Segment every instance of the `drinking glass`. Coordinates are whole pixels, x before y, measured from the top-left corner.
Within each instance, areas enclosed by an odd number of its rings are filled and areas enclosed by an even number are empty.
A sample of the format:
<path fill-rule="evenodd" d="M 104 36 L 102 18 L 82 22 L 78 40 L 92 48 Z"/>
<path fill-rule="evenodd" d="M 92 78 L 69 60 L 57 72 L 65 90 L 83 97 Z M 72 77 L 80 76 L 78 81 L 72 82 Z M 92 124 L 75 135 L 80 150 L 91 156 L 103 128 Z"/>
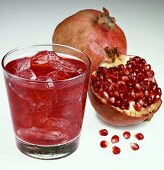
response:
<path fill-rule="evenodd" d="M 84 115 L 90 70 L 90 60 L 84 53 L 76 49 L 64 45 L 56 44 L 40 44 L 36 45 L 26 46 L 11 50 L 3 57 L 2 62 L 3 71 L 5 79 L 8 97 L 12 120 L 13 127 L 16 139 L 16 143 L 19 150 L 23 153 L 29 156 L 40 159 L 55 159 L 67 156 L 74 152 L 78 147 L 81 129 Z M 45 80 L 36 80 L 32 76 L 30 80 L 26 78 L 27 71 L 23 78 L 8 71 L 13 68 L 6 69 L 6 66 L 13 60 L 17 61 L 24 57 L 28 59 L 42 50 L 53 51 L 60 56 L 79 60 L 84 63 L 85 63 L 86 67 L 85 71 L 74 77 L 62 80 L 49 81 Z M 21 63 L 21 68 L 26 69 L 29 63 Z M 45 62 L 40 60 L 37 62 Z"/>

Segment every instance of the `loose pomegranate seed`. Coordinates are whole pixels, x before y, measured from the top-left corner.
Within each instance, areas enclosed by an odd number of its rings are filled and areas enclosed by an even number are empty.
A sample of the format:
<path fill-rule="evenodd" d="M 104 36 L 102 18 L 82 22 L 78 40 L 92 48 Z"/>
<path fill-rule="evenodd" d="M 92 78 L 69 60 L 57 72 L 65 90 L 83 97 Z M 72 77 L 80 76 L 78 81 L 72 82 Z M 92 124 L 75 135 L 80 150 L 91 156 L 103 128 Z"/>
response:
<path fill-rule="evenodd" d="M 108 130 L 106 129 L 101 129 L 99 132 L 100 135 L 103 136 L 107 136 L 108 134 Z"/>
<path fill-rule="evenodd" d="M 125 131 L 123 134 L 123 136 L 125 139 L 129 139 L 131 137 L 131 133 L 129 131 Z"/>
<path fill-rule="evenodd" d="M 139 145 L 136 143 L 130 143 L 131 150 L 132 149 L 135 151 L 139 149 Z"/>
<path fill-rule="evenodd" d="M 137 133 L 135 136 L 135 138 L 139 140 L 143 140 L 144 139 L 144 135 L 141 133 Z"/>
<path fill-rule="evenodd" d="M 115 146 L 113 146 L 112 149 L 113 154 L 120 154 L 121 151 L 119 147 Z"/>
<path fill-rule="evenodd" d="M 118 135 L 114 135 L 113 137 L 112 135 L 111 141 L 113 144 L 116 143 L 120 142 L 119 141 L 119 136 Z"/>
<path fill-rule="evenodd" d="M 104 140 L 100 142 L 100 147 L 103 148 L 107 148 L 108 146 L 108 142 L 105 140 Z"/>

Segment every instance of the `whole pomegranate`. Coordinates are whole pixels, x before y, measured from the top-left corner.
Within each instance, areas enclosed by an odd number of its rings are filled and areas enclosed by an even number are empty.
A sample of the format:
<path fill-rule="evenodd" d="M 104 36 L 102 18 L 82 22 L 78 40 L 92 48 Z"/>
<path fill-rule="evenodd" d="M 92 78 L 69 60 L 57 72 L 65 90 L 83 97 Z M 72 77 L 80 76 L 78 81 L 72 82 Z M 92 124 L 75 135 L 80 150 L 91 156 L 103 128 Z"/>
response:
<path fill-rule="evenodd" d="M 116 24 L 115 19 L 115 18 L 110 16 L 108 10 L 104 8 L 103 7 L 103 12 L 96 10 L 92 9 L 88 9 L 80 11 L 62 21 L 56 28 L 54 31 L 52 41 L 54 43 L 56 43 L 68 45 L 78 49 L 86 53 L 91 60 L 91 73 L 103 59 L 107 57 L 107 55 L 104 51 L 104 48 L 107 47 L 113 48 L 114 47 L 118 47 L 119 51 L 123 53 L 126 53 L 127 47 L 126 37 L 125 37 L 124 33 L 120 27 Z"/>
<path fill-rule="evenodd" d="M 161 97 L 162 92 L 158 86 L 156 81 L 154 77 L 154 73 L 149 64 L 143 58 L 136 56 L 132 56 L 126 55 L 119 53 L 116 48 L 112 49 L 106 48 L 106 52 L 108 53 L 109 59 L 103 61 L 91 75 L 91 80 L 89 90 L 89 97 L 92 105 L 102 119 L 108 123 L 112 125 L 119 126 L 125 126 L 139 123 L 140 122 L 151 119 L 153 115 L 159 108 L 162 102 Z"/>

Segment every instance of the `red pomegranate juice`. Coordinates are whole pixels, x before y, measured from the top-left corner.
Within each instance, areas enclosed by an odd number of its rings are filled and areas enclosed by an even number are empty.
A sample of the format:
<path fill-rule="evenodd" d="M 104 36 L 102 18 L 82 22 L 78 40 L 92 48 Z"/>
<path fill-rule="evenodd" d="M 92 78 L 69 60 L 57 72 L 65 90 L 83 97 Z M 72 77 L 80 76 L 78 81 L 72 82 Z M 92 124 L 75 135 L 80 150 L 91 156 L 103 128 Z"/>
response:
<path fill-rule="evenodd" d="M 86 96 L 88 84 L 88 79 L 85 74 L 87 67 L 85 63 L 80 60 L 59 56 L 53 52 L 47 51 L 41 51 L 31 57 L 24 57 L 11 61 L 5 66 L 5 70 L 9 73 L 8 76 L 5 76 L 11 111 L 14 129 L 17 138 L 20 140 L 30 144 L 43 145 L 54 145 L 66 143 L 74 139 L 79 136 L 82 124 L 86 99 Z"/>

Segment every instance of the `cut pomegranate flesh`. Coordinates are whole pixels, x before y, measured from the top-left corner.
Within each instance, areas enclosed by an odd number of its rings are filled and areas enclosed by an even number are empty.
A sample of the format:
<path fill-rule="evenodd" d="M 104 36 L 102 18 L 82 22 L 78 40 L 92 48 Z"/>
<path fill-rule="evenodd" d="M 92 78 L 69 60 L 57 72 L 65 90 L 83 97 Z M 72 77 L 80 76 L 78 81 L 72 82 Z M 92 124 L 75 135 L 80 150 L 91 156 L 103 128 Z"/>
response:
<path fill-rule="evenodd" d="M 108 131 L 105 129 L 101 129 L 99 132 L 100 135 L 103 136 L 107 136 L 108 135 Z"/>
<path fill-rule="evenodd" d="M 91 78 L 91 82 L 92 90 L 96 93 L 102 98 L 106 100 L 109 105 L 114 105 L 112 106 L 118 107 L 122 110 L 127 109 L 125 110 L 129 110 L 132 105 L 134 109 L 139 112 L 143 108 L 147 108 L 152 104 L 160 100 L 161 100 L 161 94 L 162 94 L 161 90 L 158 86 L 154 78 L 154 73 L 150 65 L 146 63 L 144 59 L 137 56 L 136 56 L 132 58 L 131 58 L 124 64 L 120 64 L 116 66 L 104 67 L 106 66 L 100 65 L 97 70 L 97 71 L 92 74 Z"/>

